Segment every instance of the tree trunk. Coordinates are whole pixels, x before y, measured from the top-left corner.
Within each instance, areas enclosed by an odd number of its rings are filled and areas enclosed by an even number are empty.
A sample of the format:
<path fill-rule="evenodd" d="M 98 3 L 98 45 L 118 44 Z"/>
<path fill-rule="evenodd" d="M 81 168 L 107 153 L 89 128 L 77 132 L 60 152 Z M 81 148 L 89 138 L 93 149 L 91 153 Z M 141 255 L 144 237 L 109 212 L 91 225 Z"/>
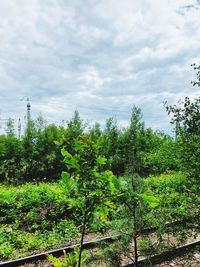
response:
<path fill-rule="evenodd" d="M 138 231 L 137 226 L 137 203 L 135 203 L 134 206 L 134 212 L 133 216 L 134 222 L 134 234 L 133 238 L 134 244 L 134 255 L 135 267 L 138 267 L 138 255 L 137 240 L 137 231 L 138 233 L 137 229 Z"/>
<path fill-rule="evenodd" d="M 83 247 L 83 242 L 85 233 L 86 225 L 87 217 L 85 212 L 84 217 L 82 228 L 81 238 L 79 252 L 78 267 L 81 267 L 81 258 Z"/>
<path fill-rule="evenodd" d="M 134 236 L 134 253 L 135 267 L 138 267 L 138 255 L 137 242 L 137 238 L 138 237 Z"/>

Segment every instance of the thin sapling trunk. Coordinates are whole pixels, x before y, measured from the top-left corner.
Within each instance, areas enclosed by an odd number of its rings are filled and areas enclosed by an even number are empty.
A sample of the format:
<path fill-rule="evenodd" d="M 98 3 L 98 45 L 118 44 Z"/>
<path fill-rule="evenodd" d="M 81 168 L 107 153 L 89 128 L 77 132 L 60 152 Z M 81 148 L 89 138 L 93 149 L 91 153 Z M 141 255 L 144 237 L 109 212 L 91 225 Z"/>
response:
<path fill-rule="evenodd" d="M 81 267 L 81 259 L 83 247 L 84 236 L 85 234 L 87 219 L 87 216 L 86 211 L 84 214 L 84 218 L 82 228 L 81 238 L 79 252 L 78 267 Z"/>

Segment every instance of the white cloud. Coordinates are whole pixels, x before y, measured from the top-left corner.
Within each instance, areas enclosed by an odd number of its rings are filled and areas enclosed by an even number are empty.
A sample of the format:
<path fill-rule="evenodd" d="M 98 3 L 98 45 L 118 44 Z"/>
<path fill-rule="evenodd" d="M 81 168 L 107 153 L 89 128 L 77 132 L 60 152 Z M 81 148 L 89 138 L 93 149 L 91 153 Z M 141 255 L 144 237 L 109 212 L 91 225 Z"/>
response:
<path fill-rule="evenodd" d="M 85 65 L 81 67 L 84 69 L 80 75 L 78 79 L 79 80 L 83 82 L 84 82 L 85 89 L 88 91 L 93 91 L 100 88 L 107 82 L 111 81 L 111 78 L 107 77 L 102 77 L 95 67 L 93 66 L 89 66 Z"/>
<path fill-rule="evenodd" d="M 107 38 L 108 38 L 108 33 L 104 30 L 100 28 L 92 26 L 84 25 L 80 25 L 80 26 L 78 29 L 77 38 L 79 41 L 84 43 L 84 45 L 88 46 L 92 46 L 96 45 L 97 42 L 104 40 Z"/>
<path fill-rule="evenodd" d="M 174 104 L 179 98 L 186 96 L 196 97 L 200 92 L 189 84 L 195 76 L 190 64 L 194 62 L 199 62 L 200 40 L 200 29 L 199 25 L 200 5 L 194 0 L 165 0 L 161 1 L 139 0 L 102 0 L 98 1 L 60 0 L 56 1 L 46 0 L 11 0 L 9 1 L 0 1 L 0 104 L 2 117 L 13 117 L 17 120 L 26 113 L 26 104 L 18 100 L 24 96 L 29 96 L 32 102 L 32 114 L 35 118 L 40 112 L 50 121 L 59 121 L 69 119 L 74 109 L 78 109 L 84 119 L 104 121 L 108 116 L 117 116 L 123 125 L 127 124 L 129 119 L 131 107 L 134 103 L 141 107 L 148 124 L 153 126 L 159 126 L 164 129 L 169 129 L 168 121 L 162 103 L 165 99 Z"/>

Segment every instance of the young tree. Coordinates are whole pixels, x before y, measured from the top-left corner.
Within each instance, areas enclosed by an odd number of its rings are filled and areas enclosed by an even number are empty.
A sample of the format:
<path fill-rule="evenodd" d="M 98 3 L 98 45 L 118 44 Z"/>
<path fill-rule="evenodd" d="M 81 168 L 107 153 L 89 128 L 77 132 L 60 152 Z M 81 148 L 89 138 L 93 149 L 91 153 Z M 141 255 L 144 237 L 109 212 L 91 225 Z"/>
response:
<path fill-rule="evenodd" d="M 125 133 L 125 142 L 124 146 L 126 157 L 126 170 L 130 171 L 129 170 L 134 167 L 134 172 L 140 174 L 138 175 L 142 175 L 144 174 L 143 165 L 143 159 L 141 156 L 141 152 L 145 151 L 146 147 L 145 142 L 145 129 L 144 122 L 142 122 L 142 116 L 141 109 L 135 106 L 133 106 L 132 111 L 130 122 L 130 126 L 126 129 Z"/>
<path fill-rule="evenodd" d="M 94 142 L 98 140 L 102 134 L 101 128 L 99 123 L 97 121 L 89 130 L 89 134 L 91 137 L 91 138 Z"/>
<path fill-rule="evenodd" d="M 144 156 L 144 163 L 146 167 L 148 174 L 161 174 L 170 171 L 176 171 L 180 170 L 181 145 L 179 140 L 171 137 L 163 133 L 162 134 L 158 133 L 153 133 L 152 131 L 152 135 L 149 136 L 148 139 L 150 143 L 149 148 L 145 151 Z"/>
<path fill-rule="evenodd" d="M 199 158 L 200 152 L 200 97 L 195 98 L 193 101 L 188 97 L 183 100 L 179 100 L 178 105 L 168 105 L 166 102 L 165 104 L 167 112 L 172 115 L 171 123 L 176 125 L 177 134 L 182 143 L 182 161 L 183 167 L 190 177 L 194 177 L 200 180 L 200 171 L 199 173 L 200 165 L 200 156 Z M 193 64 L 195 70 L 197 71 L 196 76 L 196 80 L 192 82 L 193 86 L 197 86 L 200 87 L 200 65 Z"/>
<path fill-rule="evenodd" d="M 21 155 L 23 150 L 21 142 L 16 136 L 12 134 L 12 132 L 7 135 L 1 135 L 0 138 L 0 180 L 9 183 L 17 184 L 18 182 L 22 180 L 21 173 L 22 164 L 22 160 Z"/>
<path fill-rule="evenodd" d="M 60 132 L 59 128 L 55 125 L 51 124 L 42 129 L 38 129 L 37 134 L 37 141 L 35 145 L 35 152 L 36 150 L 35 156 L 34 156 L 38 163 L 37 165 L 37 169 L 35 171 L 36 178 L 40 181 L 52 181 L 58 180 L 64 167 L 62 156 L 60 153 L 60 148 L 54 142 L 60 138 Z"/>
<path fill-rule="evenodd" d="M 22 155 L 24 162 L 23 174 L 21 175 L 24 177 L 24 181 L 34 181 L 35 177 L 37 179 L 36 175 L 35 170 L 37 167 L 37 160 L 35 160 L 35 154 L 37 153 L 36 149 L 37 137 L 37 132 L 36 128 L 35 123 L 33 120 L 29 119 L 27 122 L 26 130 L 22 139 L 23 151 L 23 155 Z"/>
<path fill-rule="evenodd" d="M 135 165 L 135 159 L 133 154 L 132 161 L 132 165 L 130 162 L 129 168 L 129 172 L 130 176 L 127 180 L 126 188 L 121 198 L 121 202 L 124 207 L 125 216 L 124 217 L 124 222 L 122 227 L 125 231 L 126 238 L 124 239 L 126 244 L 128 245 L 127 240 L 130 244 L 133 239 L 134 249 L 134 256 L 130 257 L 134 263 L 134 266 L 138 267 L 138 238 L 142 236 L 144 229 L 150 226 L 150 212 L 148 217 L 147 215 L 149 211 L 149 207 L 154 208 L 158 206 L 159 202 L 157 198 L 151 195 L 144 194 L 145 189 L 144 180 L 138 176 L 136 172 L 137 168 Z"/>
<path fill-rule="evenodd" d="M 79 267 L 81 266 L 81 258 L 83 247 L 83 242 L 87 226 L 87 225 L 91 223 L 95 216 L 98 216 L 102 220 L 106 220 L 109 213 L 109 209 L 115 208 L 115 206 L 112 198 L 116 197 L 116 194 L 120 188 L 120 181 L 109 171 L 103 171 L 102 166 L 106 163 L 106 159 L 100 155 L 100 149 L 98 140 L 94 143 L 88 135 L 82 135 L 75 139 L 74 138 L 72 146 L 73 150 L 70 154 L 64 147 L 61 151 L 65 161 L 67 168 L 70 172 L 63 172 L 62 177 L 63 183 L 67 191 L 70 196 L 69 201 L 70 206 L 76 209 L 81 219 L 81 235 L 79 255 L 78 266 Z"/>
<path fill-rule="evenodd" d="M 145 193 L 145 186 L 144 181 L 145 180 L 134 174 L 131 176 L 124 180 L 121 190 L 122 193 L 118 199 L 119 213 L 120 219 L 116 222 L 115 227 L 119 234 L 117 241 L 110 249 L 113 249 L 112 254 L 109 249 L 110 259 L 113 266 L 122 266 L 122 262 L 121 262 L 124 257 L 132 261 L 134 265 L 132 266 L 138 267 L 138 259 L 141 255 L 139 249 L 139 240 L 141 241 L 144 234 L 144 230 L 151 226 L 151 224 L 154 218 L 151 210 L 158 206 L 159 202 L 157 198 L 151 194 Z M 152 252 L 152 247 L 149 246 L 148 253 Z M 107 253 L 107 248 L 105 250 Z M 106 256 L 109 257 L 109 255 Z"/>
<path fill-rule="evenodd" d="M 120 166 L 121 166 L 120 162 L 121 160 L 119 156 L 119 137 L 120 131 L 117 122 L 114 118 L 109 118 L 106 122 L 105 128 L 102 135 L 102 151 L 103 155 L 107 158 L 107 162 L 106 166 L 107 168 L 112 170 L 114 174 L 118 175 L 121 174 Z"/>
<path fill-rule="evenodd" d="M 22 146 L 20 140 L 16 137 L 14 127 L 14 120 L 10 118 L 7 122 L 6 125 L 6 135 L 1 135 L 0 138 L 0 175 L 1 181 L 3 181 L 7 183 L 12 183 L 16 184 L 20 179 L 21 181 L 21 171 L 22 159 L 21 161 Z"/>
<path fill-rule="evenodd" d="M 10 118 L 9 118 L 7 122 L 6 123 L 6 132 L 7 136 L 15 136 L 14 124 L 14 120 Z"/>
<path fill-rule="evenodd" d="M 67 127 L 66 132 L 67 136 L 71 139 L 76 138 L 83 133 L 84 129 L 85 129 L 85 125 L 83 123 L 82 119 L 81 119 L 78 111 L 76 110 L 73 115 L 71 120 L 67 122 Z"/>
<path fill-rule="evenodd" d="M 179 101 L 179 106 L 175 105 L 174 106 L 166 105 L 166 107 L 168 114 L 172 114 L 172 123 L 178 124 L 178 128 L 179 130 L 178 135 L 182 145 L 182 155 L 181 159 L 183 168 L 190 177 L 200 178 L 200 171 L 199 173 L 200 165 L 200 156 L 199 158 L 200 152 L 200 97 L 193 100 L 192 102 L 189 97 L 185 97 L 184 101 Z"/>

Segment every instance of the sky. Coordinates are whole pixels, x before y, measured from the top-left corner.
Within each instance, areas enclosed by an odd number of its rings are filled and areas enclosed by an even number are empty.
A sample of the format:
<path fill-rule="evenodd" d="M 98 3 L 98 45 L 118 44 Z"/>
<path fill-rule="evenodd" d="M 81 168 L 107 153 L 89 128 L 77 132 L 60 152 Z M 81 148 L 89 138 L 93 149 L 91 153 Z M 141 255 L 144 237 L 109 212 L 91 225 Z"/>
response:
<path fill-rule="evenodd" d="M 173 105 L 180 99 L 186 96 L 193 98 L 199 96 L 199 89 L 192 86 L 191 81 L 195 79 L 195 72 L 191 66 L 192 63 L 200 64 L 200 1 L 194 0 L 63 0 L 0 0 L 0 122 L 1 128 L 0 132 L 4 130 L 6 121 L 9 117 L 14 118 L 16 125 L 20 117 L 23 125 L 26 114 L 26 99 L 30 98 L 31 108 L 31 116 L 34 120 L 41 114 L 50 123 L 60 124 L 70 119 L 74 111 L 78 110 L 82 119 L 91 123 L 97 121 L 103 126 L 109 117 L 115 117 L 121 127 L 126 127 L 129 122 L 133 105 L 141 108 L 146 126 L 165 131 L 171 133 L 170 119 L 163 106 L 164 100 Z"/>

